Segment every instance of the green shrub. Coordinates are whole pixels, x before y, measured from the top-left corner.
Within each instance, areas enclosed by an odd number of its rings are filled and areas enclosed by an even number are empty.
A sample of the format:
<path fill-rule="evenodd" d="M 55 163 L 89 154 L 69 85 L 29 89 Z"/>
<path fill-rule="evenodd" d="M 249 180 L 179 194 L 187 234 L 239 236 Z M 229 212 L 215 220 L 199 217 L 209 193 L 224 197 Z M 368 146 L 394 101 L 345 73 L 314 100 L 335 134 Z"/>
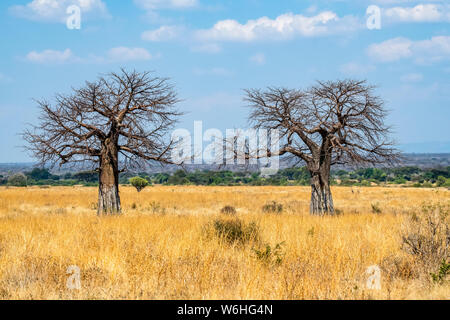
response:
<path fill-rule="evenodd" d="M 422 185 L 422 187 L 427 188 L 432 188 L 433 186 L 433 184 L 431 182 L 427 181 L 425 181 Z"/>
<path fill-rule="evenodd" d="M 370 181 L 366 180 L 362 180 L 360 183 L 361 186 L 365 186 L 367 187 L 371 186 L 371 185 Z"/>
<path fill-rule="evenodd" d="M 438 187 L 449 187 L 450 185 L 450 179 L 446 179 L 445 177 L 441 176 L 440 175 L 437 179 L 437 183 L 436 181 Z"/>
<path fill-rule="evenodd" d="M 406 179 L 400 177 L 394 180 L 395 185 L 396 184 L 406 184 L 407 180 L 406 182 Z"/>
<path fill-rule="evenodd" d="M 138 192 L 140 192 L 144 189 L 149 185 L 149 183 L 146 179 L 139 177 L 134 177 L 129 179 L 130 184 L 135 187 Z"/>
<path fill-rule="evenodd" d="M 277 266 L 281 264 L 284 257 L 284 251 L 282 247 L 285 243 L 286 242 L 281 242 L 283 243 L 276 244 L 272 249 L 271 245 L 267 244 L 266 243 L 265 248 L 261 249 L 252 249 L 255 254 L 257 259 L 267 266 Z"/>
<path fill-rule="evenodd" d="M 262 211 L 265 213 L 274 213 L 279 214 L 283 212 L 283 205 L 276 202 L 277 201 L 272 201 L 272 202 L 267 204 L 262 207 Z"/>
<path fill-rule="evenodd" d="M 27 178 L 24 174 L 20 173 L 12 175 L 8 179 L 8 185 L 13 186 L 19 187 L 23 187 L 27 186 Z"/>
<path fill-rule="evenodd" d="M 433 282 L 440 284 L 442 284 L 445 280 L 448 275 L 450 275 L 450 263 L 448 263 L 444 258 L 443 260 L 439 268 L 439 269 L 438 273 L 431 273 L 431 276 L 433 280 Z"/>

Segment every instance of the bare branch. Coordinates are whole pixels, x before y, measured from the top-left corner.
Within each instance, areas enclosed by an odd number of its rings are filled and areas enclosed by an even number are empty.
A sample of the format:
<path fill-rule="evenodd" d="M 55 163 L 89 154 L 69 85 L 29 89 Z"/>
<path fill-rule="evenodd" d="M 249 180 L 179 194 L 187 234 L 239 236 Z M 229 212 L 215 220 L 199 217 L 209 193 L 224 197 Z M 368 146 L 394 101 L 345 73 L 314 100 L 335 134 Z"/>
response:
<path fill-rule="evenodd" d="M 39 124 L 30 126 L 22 135 L 28 144 L 26 148 L 43 164 L 63 164 L 74 162 L 100 163 L 100 159 L 104 156 L 106 151 L 116 150 L 125 169 L 130 164 L 144 166 L 146 161 L 154 161 L 169 163 L 169 154 L 174 142 L 166 140 L 166 136 L 173 127 L 181 113 L 176 110 L 175 106 L 178 101 L 177 94 L 167 78 L 154 77 L 150 72 L 127 71 L 122 68 L 119 73 L 112 73 L 102 77 L 94 82 L 87 82 L 83 87 L 73 90 L 72 94 L 64 95 L 57 95 L 53 104 L 46 101 L 37 101 L 41 111 L 39 119 Z"/>

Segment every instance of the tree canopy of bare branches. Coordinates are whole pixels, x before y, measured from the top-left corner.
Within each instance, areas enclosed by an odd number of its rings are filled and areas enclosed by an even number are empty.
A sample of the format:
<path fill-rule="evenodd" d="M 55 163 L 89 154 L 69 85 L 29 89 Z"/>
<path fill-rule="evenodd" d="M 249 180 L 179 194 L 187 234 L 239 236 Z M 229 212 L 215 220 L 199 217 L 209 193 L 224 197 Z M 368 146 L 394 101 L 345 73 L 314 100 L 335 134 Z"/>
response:
<path fill-rule="evenodd" d="M 375 88 L 365 81 L 351 80 L 320 82 L 306 90 L 301 90 L 271 87 L 266 90 L 259 90 L 255 89 L 247 90 L 245 99 L 251 109 L 249 120 L 256 129 L 279 129 L 282 144 L 278 151 L 272 152 L 268 156 L 280 156 L 291 155 L 304 161 L 311 175 L 312 194 L 310 212 L 314 215 L 322 215 L 335 213 L 330 187 L 330 174 L 331 166 L 337 164 L 361 164 L 372 165 L 396 161 L 399 155 L 392 142 L 389 138 L 390 128 L 384 124 L 387 113 L 382 99 L 373 93 Z"/>
<path fill-rule="evenodd" d="M 30 126 L 22 135 L 27 142 L 27 148 L 41 164 L 90 163 L 99 171 L 99 197 L 98 214 L 116 214 L 122 212 L 118 190 L 118 173 L 131 167 L 136 168 L 150 162 L 171 163 L 170 156 L 174 143 L 166 138 L 181 114 L 175 107 L 178 99 L 174 88 L 167 79 L 158 77 L 149 72 L 126 71 L 122 69 L 117 73 L 111 73 L 93 82 L 87 82 L 82 88 L 74 89 L 72 93 L 66 95 L 58 94 L 53 104 L 45 100 L 37 101 L 40 108 L 39 124 Z"/>

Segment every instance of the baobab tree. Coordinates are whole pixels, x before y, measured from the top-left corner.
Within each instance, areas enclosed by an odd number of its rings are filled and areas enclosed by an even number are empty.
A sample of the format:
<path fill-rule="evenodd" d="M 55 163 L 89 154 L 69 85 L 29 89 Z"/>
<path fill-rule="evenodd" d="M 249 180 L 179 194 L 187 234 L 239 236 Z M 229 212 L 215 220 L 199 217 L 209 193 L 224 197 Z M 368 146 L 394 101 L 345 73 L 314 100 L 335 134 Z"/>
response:
<path fill-rule="evenodd" d="M 382 99 L 374 94 L 374 88 L 365 81 L 345 80 L 332 82 L 319 82 L 308 90 L 300 90 L 281 88 L 269 88 L 265 91 L 253 89 L 247 90 L 245 99 L 251 109 L 249 120 L 255 129 L 277 129 L 280 133 L 280 150 L 267 150 L 267 157 L 288 155 L 304 162 L 311 176 L 311 185 L 312 191 L 310 209 L 311 215 L 333 215 L 335 211 L 330 186 L 330 171 L 332 165 L 341 164 L 349 164 L 372 165 L 396 161 L 399 155 L 389 138 L 390 128 L 384 124 L 387 113 Z"/>
<path fill-rule="evenodd" d="M 81 89 L 73 89 L 73 93 L 65 95 L 58 94 L 53 104 L 43 100 L 37 102 L 40 109 L 39 123 L 26 129 L 22 136 L 28 143 L 26 147 L 41 164 L 59 165 L 80 163 L 92 165 L 99 175 L 98 215 L 112 215 L 121 213 L 121 206 L 119 194 L 119 173 L 130 168 L 142 167 L 151 162 L 172 163 L 170 155 L 174 143 L 165 137 L 172 128 L 181 114 L 176 108 L 177 94 L 168 79 L 155 76 L 149 72 L 128 71 L 121 69 L 120 73 L 111 73 L 93 82 L 87 82 Z"/>

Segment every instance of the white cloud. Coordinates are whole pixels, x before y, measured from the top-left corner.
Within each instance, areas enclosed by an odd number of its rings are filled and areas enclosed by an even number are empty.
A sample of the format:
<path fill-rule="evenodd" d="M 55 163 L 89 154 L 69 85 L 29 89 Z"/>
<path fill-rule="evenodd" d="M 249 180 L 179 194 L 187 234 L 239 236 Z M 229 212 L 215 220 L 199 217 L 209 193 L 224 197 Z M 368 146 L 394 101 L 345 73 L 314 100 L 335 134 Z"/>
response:
<path fill-rule="evenodd" d="M 14 15 L 23 18 L 35 21 L 54 22 L 61 22 L 65 23 L 68 16 L 69 16 L 66 12 L 67 8 L 72 5 L 76 5 L 80 7 L 82 15 L 82 19 L 94 16 L 109 17 L 105 3 L 101 0 L 34 0 L 24 5 L 16 5 L 9 8 L 10 12 Z"/>
<path fill-rule="evenodd" d="M 419 73 L 410 73 L 402 76 L 401 79 L 402 82 L 413 83 L 419 82 L 423 80 L 423 75 Z"/>
<path fill-rule="evenodd" d="M 414 51 L 416 63 L 426 64 L 450 59 L 450 36 L 436 36 L 428 40 L 418 41 L 413 43 L 412 50 Z"/>
<path fill-rule="evenodd" d="M 109 61 L 114 62 L 139 61 L 143 61 L 152 59 L 152 55 L 145 49 L 141 48 L 116 47 L 109 50 L 107 57 L 108 56 Z"/>
<path fill-rule="evenodd" d="M 33 51 L 26 55 L 26 60 L 33 63 L 42 64 L 56 64 L 79 63 L 93 63 L 95 64 L 121 62 L 138 61 L 144 61 L 152 59 L 153 57 L 146 49 L 140 48 L 117 47 L 111 49 L 103 56 L 90 55 L 86 58 L 82 58 L 77 56 L 69 49 L 62 51 L 48 49 L 41 52 Z"/>
<path fill-rule="evenodd" d="M 266 58 L 264 54 L 262 53 L 258 53 L 250 57 L 250 61 L 256 64 L 260 65 L 264 65 L 266 62 Z"/>
<path fill-rule="evenodd" d="M 383 15 L 388 21 L 399 22 L 433 22 L 450 21 L 450 5 L 430 4 L 420 4 L 414 7 L 396 7 L 385 9 L 383 11 Z"/>
<path fill-rule="evenodd" d="M 39 52 L 33 51 L 27 54 L 26 59 L 31 62 L 35 63 L 44 64 L 60 64 L 72 62 L 80 60 L 74 55 L 70 49 L 67 49 L 63 51 L 51 50 L 43 50 L 45 51 Z"/>
<path fill-rule="evenodd" d="M 245 42 L 267 40 L 290 39 L 297 36 L 310 37 L 352 31 L 361 27 L 362 25 L 355 17 L 347 16 L 342 18 L 338 17 L 336 13 L 330 11 L 326 11 L 310 17 L 299 14 L 288 13 L 281 15 L 274 19 L 264 17 L 254 20 L 250 20 L 244 24 L 241 24 L 235 20 L 224 20 L 218 22 L 210 29 L 196 31 L 196 38 L 200 40 L 227 41 L 238 41 Z"/>
<path fill-rule="evenodd" d="M 375 66 L 367 64 L 362 64 L 355 62 L 350 62 L 348 63 L 340 66 L 339 71 L 344 74 L 350 76 L 360 76 L 365 75 L 373 71 L 375 71 Z"/>
<path fill-rule="evenodd" d="M 143 32 L 142 35 L 142 39 L 148 41 L 158 42 L 163 41 L 167 41 L 172 40 L 180 36 L 183 31 L 183 27 L 175 26 L 161 26 L 161 27 L 155 30 L 151 30 Z"/>
<path fill-rule="evenodd" d="M 194 7 L 198 5 L 198 0 L 134 0 L 135 4 L 140 7 L 146 10 L 152 10 L 150 11 L 161 9 L 183 9 L 190 8 Z"/>
<path fill-rule="evenodd" d="M 368 49 L 368 54 L 373 58 L 378 61 L 387 62 L 394 61 L 409 57 L 412 55 L 411 49 L 412 41 L 406 38 L 397 38 L 391 39 L 378 44 L 372 44 Z"/>
<path fill-rule="evenodd" d="M 385 41 L 381 43 L 370 45 L 367 51 L 368 55 L 375 60 L 382 62 L 390 62 L 397 61 L 402 59 L 411 58 L 417 63 L 422 64 L 428 64 L 444 60 L 450 59 L 450 36 L 435 36 L 428 40 L 415 41 L 405 38 L 396 38 Z"/>
<path fill-rule="evenodd" d="M 143 40 L 158 42 L 156 41 L 184 40 L 196 43 L 191 46 L 191 51 L 196 52 L 217 53 L 223 51 L 219 42 L 230 41 L 242 42 L 287 40 L 297 37 L 311 37 L 338 34 L 343 34 L 364 28 L 364 22 L 357 17 L 351 16 L 339 17 L 336 13 L 329 11 L 324 11 L 311 16 L 306 16 L 299 14 L 287 13 L 279 16 L 273 19 L 266 17 L 262 17 L 255 20 L 250 20 L 243 24 L 231 19 L 219 21 L 212 27 L 208 29 L 201 29 L 193 30 L 183 26 L 178 26 L 165 24 L 156 29 L 143 32 L 141 36 Z M 147 4 L 146 7 L 152 9 L 159 7 L 161 3 L 157 1 L 158 7 L 151 1 L 152 5 Z"/>

